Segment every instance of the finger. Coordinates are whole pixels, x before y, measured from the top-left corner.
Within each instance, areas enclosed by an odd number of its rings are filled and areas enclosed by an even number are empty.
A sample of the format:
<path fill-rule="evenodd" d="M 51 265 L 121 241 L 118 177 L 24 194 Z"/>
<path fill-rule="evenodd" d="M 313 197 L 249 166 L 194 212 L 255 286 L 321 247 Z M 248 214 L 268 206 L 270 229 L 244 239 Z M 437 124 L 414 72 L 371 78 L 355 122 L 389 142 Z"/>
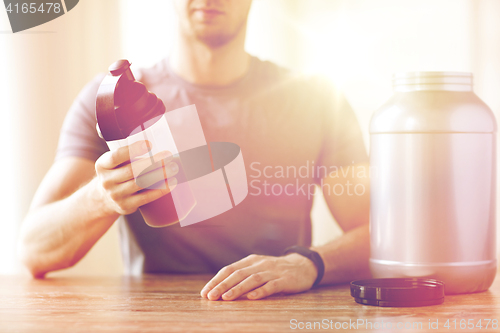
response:
<path fill-rule="evenodd" d="M 254 266 L 249 266 L 241 269 L 238 269 L 231 274 L 225 279 L 219 283 L 208 293 L 206 297 L 210 300 L 215 300 L 219 299 L 222 295 L 241 282 L 254 273 L 259 269 Z"/>
<path fill-rule="evenodd" d="M 130 207 L 139 207 L 149 203 L 158 199 L 165 195 L 174 189 L 177 183 L 176 177 L 169 181 L 169 189 L 147 190 L 133 195 L 126 199 L 126 205 Z"/>
<path fill-rule="evenodd" d="M 277 279 L 274 279 L 269 281 L 262 286 L 254 290 L 247 295 L 247 298 L 253 300 L 261 299 L 280 292 L 284 290 L 285 282 L 285 280 L 281 278 Z"/>
<path fill-rule="evenodd" d="M 166 185 L 165 181 L 175 176 L 179 171 L 177 163 L 171 162 L 165 165 L 162 160 L 160 167 L 141 175 L 135 179 L 138 188 L 147 189 L 145 188 L 154 189 L 165 189 L 167 184 Z"/>
<path fill-rule="evenodd" d="M 171 153 L 167 151 L 163 151 L 153 156 L 153 160 L 158 162 L 151 163 L 151 158 L 142 158 L 131 163 L 128 163 L 116 169 L 116 175 L 113 175 L 114 181 L 116 183 L 120 183 L 128 181 L 136 178 L 141 175 L 141 171 L 145 173 L 162 167 L 162 161 L 170 161 L 173 157 Z"/>
<path fill-rule="evenodd" d="M 238 298 L 242 295 L 259 287 L 271 280 L 273 278 L 273 274 L 269 271 L 259 271 L 250 275 L 245 279 L 241 282 L 237 284 L 226 292 L 222 294 L 222 300 L 233 300 Z M 226 281 L 231 278 L 230 276 Z M 214 290 L 217 290 L 217 286 Z"/>
<path fill-rule="evenodd" d="M 172 152 L 167 151 L 163 151 L 153 156 L 142 157 L 135 160 L 131 162 L 131 166 L 134 174 L 136 178 L 140 175 L 162 167 L 163 164 L 170 162 L 173 158 Z"/>
<path fill-rule="evenodd" d="M 122 199 L 137 194 L 141 194 L 147 191 L 147 189 L 143 188 L 137 184 L 135 180 L 133 179 L 126 182 L 115 185 L 114 193 L 116 194 L 115 197 L 117 199 Z M 161 190 L 166 194 L 170 192 L 174 189 L 178 182 L 175 177 L 170 177 L 169 179 L 163 180 L 161 185 L 152 184 L 148 189 L 153 190 Z"/>
<path fill-rule="evenodd" d="M 128 161 L 132 158 L 142 155 L 148 152 L 151 147 L 151 143 L 148 141 L 138 141 L 128 146 L 121 147 L 108 153 L 103 154 L 99 160 L 99 165 L 104 168 L 108 169 L 112 169 Z"/>
<path fill-rule="evenodd" d="M 261 257 L 257 255 L 252 254 L 240 260 L 221 269 L 203 288 L 200 293 L 202 297 L 207 298 L 207 294 L 216 286 L 234 272 L 239 269 L 249 266 L 254 263 L 261 259 Z"/>
<path fill-rule="evenodd" d="M 248 266 L 241 269 L 238 269 L 218 284 L 207 294 L 207 298 L 211 300 L 215 300 L 241 282 L 242 282 L 249 277 L 254 274 L 261 272 L 269 271 L 269 268 L 266 264 L 266 260 L 261 260 L 259 261 L 252 261 Z M 257 280 L 262 277 L 262 275 L 258 275 L 251 279 L 252 281 Z M 234 293 L 230 293 L 232 294 L 226 295 L 229 297 Z M 247 260 L 243 262 L 247 262 L 251 260 Z M 236 288 L 239 290 L 239 287 Z"/>

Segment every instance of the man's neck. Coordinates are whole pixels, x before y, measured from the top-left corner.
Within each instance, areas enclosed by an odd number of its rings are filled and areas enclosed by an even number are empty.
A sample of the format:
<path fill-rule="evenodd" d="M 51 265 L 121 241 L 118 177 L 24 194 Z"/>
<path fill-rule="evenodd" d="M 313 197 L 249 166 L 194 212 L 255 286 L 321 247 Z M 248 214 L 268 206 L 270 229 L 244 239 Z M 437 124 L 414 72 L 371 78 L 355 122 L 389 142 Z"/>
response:
<path fill-rule="evenodd" d="M 170 58 L 170 65 L 175 73 L 187 81 L 199 85 L 218 86 L 222 86 L 230 84 L 236 81 L 247 73 L 250 62 L 250 56 L 244 51 L 245 31 L 241 31 L 235 38 L 224 45 L 216 48 L 210 47 L 198 40 L 184 36 L 180 36 Z"/>

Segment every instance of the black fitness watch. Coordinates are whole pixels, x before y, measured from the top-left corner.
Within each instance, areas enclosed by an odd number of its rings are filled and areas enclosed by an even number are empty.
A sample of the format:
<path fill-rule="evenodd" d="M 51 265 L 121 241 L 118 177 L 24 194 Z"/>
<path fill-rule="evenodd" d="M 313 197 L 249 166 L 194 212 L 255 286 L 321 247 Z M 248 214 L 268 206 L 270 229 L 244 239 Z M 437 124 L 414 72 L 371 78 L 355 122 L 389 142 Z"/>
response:
<path fill-rule="evenodd" d="M 320 255 L 316 252 L 306 247 L 296 245 L 286 248 L 283 255 L 286 255 L 292 253 L 296 253 L 301 255 L 309 259 L 314 263 L 316 267 L 318 272 L 317 277 L 313 285 L 313 287 L 317 286 L 323 278 L 324 272 L 324 264 L 323 260 Z"/>

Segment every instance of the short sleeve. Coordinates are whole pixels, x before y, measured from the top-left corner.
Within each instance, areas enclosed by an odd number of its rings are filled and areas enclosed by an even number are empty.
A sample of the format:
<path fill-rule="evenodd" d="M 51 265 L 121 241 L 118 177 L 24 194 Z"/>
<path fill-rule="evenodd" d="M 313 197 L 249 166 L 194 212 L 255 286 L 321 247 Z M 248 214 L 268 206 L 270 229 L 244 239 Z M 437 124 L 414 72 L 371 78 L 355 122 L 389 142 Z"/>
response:
<path fill-rule="evenodd" d="M 324 110 L 324 132 L 322 146 L 318 162 L 329 169 L 334 166 L 338 167 L 356 164 L 362 164 L 369 163 L 368 155 L 364 143 L 362 134 L 359 123 L 355 114 L 344 95 L 337 89 L 327 82 L 321 90 L 324 94 L 325 105 Z"/>
<path fill-rule="evenodd" d="M 105 74 L 98 75 L 84 87 L 75 100 L 69 110 L 64 121 L 60 134 L 58 146 L 55 159 L 58 160 L 65 157 L 80 157 L 95 161 L 105 152 L 109 150 L 105 141 L 99 137 L 96 129 L 95 108 L 95 102 L 98 89 L 101 82 Z"/>

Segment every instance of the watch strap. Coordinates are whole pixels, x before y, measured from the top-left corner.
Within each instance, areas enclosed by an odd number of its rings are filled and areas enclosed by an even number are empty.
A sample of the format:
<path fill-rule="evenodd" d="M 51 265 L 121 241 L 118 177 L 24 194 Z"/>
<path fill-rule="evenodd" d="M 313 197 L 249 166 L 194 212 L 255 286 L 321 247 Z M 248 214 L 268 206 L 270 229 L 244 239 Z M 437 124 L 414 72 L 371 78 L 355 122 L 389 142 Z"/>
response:
<path fill-rule="evenodd" d="M 313 287 L 318 285 L 321 281 L 323 277 L 324 273 L 324 264 L 323 260 L 319 254 L 319 253 L 308 248 L 307 247 L 295 245 L 285 249 L 283 255 L 286 255 L 292 253 L 296 253 L 301 255 L 311 260 L 315 265 L 317 269 L 317 277 L 313 285 Z"/>

